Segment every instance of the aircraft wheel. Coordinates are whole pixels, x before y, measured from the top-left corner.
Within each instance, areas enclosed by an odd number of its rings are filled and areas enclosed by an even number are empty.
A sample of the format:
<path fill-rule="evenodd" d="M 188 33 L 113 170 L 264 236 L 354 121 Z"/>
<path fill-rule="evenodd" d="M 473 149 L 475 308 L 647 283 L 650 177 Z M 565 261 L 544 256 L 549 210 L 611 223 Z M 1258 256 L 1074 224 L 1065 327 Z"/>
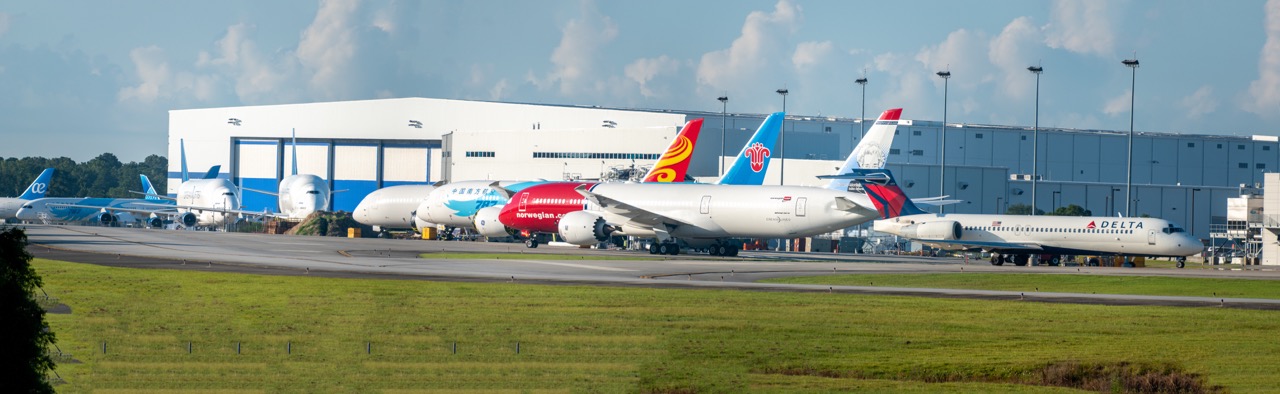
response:
<path fill-rule="evenodd" d="M 712 244 L 708 249 L 708 254 L 712 256 L 719 256 L 723 254 L 721 251 L 721 246 L 718 244 Z"/>
<path fill-rule="evenodd" d="M 1179 268 L 1185 268 L 1186 261 L 1186 257 L 1179 257 L 1178 259 L 1177 257 L 1177 262 L 1176 267 Z"/>
<path fill-rule="evenodd" d="M 994 266 L 998 266 L 1001 265 L 1000 259 L 1000 255 L 996 254 L 992 254 L 990 258 L 990 264 Z"/>
<path fill-rule="evenodd" d="M 665 255 L 669 254 L 670 250 L 668 244 L 664 243 L 661 243 L 657 245 L 658 254 Z"/>
<path fill-rule="evenodd" d="M 727 251 L 727 255 L 731 257 L 734 257 L 738 256 L 739 248 L 737 245 L 729 245 L 727 246 L 726 247 Z"/>
<path fill-rule="evenodd" d="M 648 248 L 649 254 L 655 254 L 655 255 L 659 253 L 659 245 L 655 243 L 651 243 Z"/>
<path fill-rule="evenodd" d="M 531 239 L 526 239 L 525 244 L 526 248 L 536 248 L 540 245 L 536 239 L 530 238 Z"/>

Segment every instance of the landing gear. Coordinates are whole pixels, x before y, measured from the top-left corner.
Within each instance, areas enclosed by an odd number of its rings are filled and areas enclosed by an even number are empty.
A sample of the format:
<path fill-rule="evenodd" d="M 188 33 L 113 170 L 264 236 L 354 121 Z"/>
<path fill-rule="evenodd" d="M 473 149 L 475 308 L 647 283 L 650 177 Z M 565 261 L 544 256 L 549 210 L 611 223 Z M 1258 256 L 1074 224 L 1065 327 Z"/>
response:
<path fill-rule="evenodd" d="M 680 249 L 678 245 L 674 243 L 660 243 L 658 247 L 658 254 L 674 255 L 678 255 Z"/>
<path fill-rule="evenodd" d="M 534 238 L 529 238 L 525 240 L 525 246 L 528 248 L 536 248 L 540 245 L 539 244 L 538 240 Z"/>
<path fill-rule="evenodd" d="M 1006 256 L 1001 254 L 992 254 L 990 261 L 992 265 L 997 266 L 1002 266 L 1007 260 Z"/>
<path fill-rule="evenodd" d="M 655 255 L 659 253 L 659 244 L 657 243 L 651 243 L 648 248 L 649 254 L 653 254 Z"/>
<path fill-rule="evenodd" d="M 1183 257 L 1179 257 L 1175 260 L 1177 261 L 1176 266 L 1178 268 L 1185 268 L 1186 261 L 1186 257 L 1185 256 Z"/>
<path fill-rule="evenodd" d="M 1016 266 L 1026 266 L 1030 260 L 1030 256 L 1026 254 L 1019 254 L 1015 255 L 1013 261 Z"/>

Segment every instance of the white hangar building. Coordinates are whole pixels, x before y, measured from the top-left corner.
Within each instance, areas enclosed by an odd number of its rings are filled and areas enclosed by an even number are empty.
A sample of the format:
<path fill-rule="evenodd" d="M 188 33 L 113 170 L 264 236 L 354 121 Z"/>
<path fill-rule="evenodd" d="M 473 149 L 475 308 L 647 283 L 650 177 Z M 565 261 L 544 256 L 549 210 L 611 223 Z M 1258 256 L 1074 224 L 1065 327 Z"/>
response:
<path fill-rule="evenodd" d="M 289 173 L 289 131 L 298 132 L 300 172 L 327 178 L 335 191 L 332 210 L 351 210 L 372 189 L 399 184 L 478 179 L 596 179 L 611 167 L 652 165 L 687 119 L 706 118 L 688 173 L 705 182 L 718 177 L 720 152 L 733 157 L 767 115 L 673 110 L 644 110 L 415 98 L 180 110 L 169 111 L 170 188 L 179 184 L 179 140 L 186 140 L 189 169 L 202 174 L 212 165 L 222 165 L 220 175 L 248 189 L 275 190 L 277 180 Z M 1134 137 L 1132 216 L 1148 215 L 1176 221 L 1198 236 L 1207 239 L 1211 224 L 1226 223 L 1226 200 L 1262 184 L 1264 172 L 1280 169 L 1280 140 L 1273 136 L 1234 136 L 1139 132 Z M 940 177 L 942 122 L 908 119 L 921 117 L 907 108 L 887 160 L 908 193 L 919 197 L 949 195 L 965 201 L 947 208 L 948 213 L 998 213 L 1017 203 L 1030 205 L 1034 134 L 1031 127 L 949 123 L 946 128 L 945 184 Z M 1101 216 L 1125 212 L 1125 188 L 1128 131 L 1040 128 L 1037 159 L 1040 177 L 1035 198 L 1037 208 L 1046 212 L 1075 203 Z M 824 183 L 814 177 L 831 173 L 860 139 L 862 125 L 859 119 L 789 115 L 784 123 L 785 146 L 775 150 L 766 183 L 782 181 L 780 157 L 786 159 L 785 184 L 816 185 Z M 244 192 L 244 207 L 253 210 L 276 210 L 275 196 Z M 868 109 L 871 118 L 882 109 Z"/>

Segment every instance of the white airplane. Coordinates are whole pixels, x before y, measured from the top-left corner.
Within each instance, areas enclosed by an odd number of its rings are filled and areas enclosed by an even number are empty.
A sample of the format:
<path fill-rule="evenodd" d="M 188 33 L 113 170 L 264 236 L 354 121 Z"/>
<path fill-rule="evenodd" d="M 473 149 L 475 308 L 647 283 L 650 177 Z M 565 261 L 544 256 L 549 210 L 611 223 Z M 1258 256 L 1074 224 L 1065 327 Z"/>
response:
<path fill-rule="evenodd" d="M 17 211 L 16 218 L 26 223 L 79 222 L 95 222 L 108 226 L 142 221 L 143 217 L 133 212 L 113 212 L 108 208 L 131 208 L 138 203 L 165 203 L 163 199 L 156 197 L 157 193 L 154 187 L 145 175 L 139 175 L 143 191 L 149 195 L 144 199 L 92 198 L 67 198 L 49 197 L 33 200 L 25 204 Z M 158 214 L 146 214 L 144 224 L 150 227 L 158 228 L 163 226 L 163 221 Z"/>
<path fill-rule="evenodd" d="M 874 222 L 873 230 L 903 237 L 936 247 L 954 250 L 978 249 L 993 252 L 991 264 L 1001 265 L 1010 260 L 1016 265 L 1026 265 L 1031 254 L 1061 255 L 1103 255 L 1177 257 L 1179 268 L 1185 264 L 1185 257 L 1200 252 L 1203 244 L 1180 227 L 1164 219 L 1150 218 L 1046 216 L 971 214 L 932 214 L 919 209 L 908 199 L 888 170 L 857 169 L 841 176 L 859 181 L 883 218 Z"/>
<path fill-rule="evenodd" d="M 242 188 L 243 190 L 272 195 L 278 197 L 278 206 L 280 215 L 270 215 L 273 216 L 294 219 L 302 219 L 319 210 L 328 209 L 332 194 L 341 191 L 331 191 L 327 181 L 318 176 L 309 174 L 298 174 L 296 132 L 292 140 L 293 151 L 292 158 L 292 174 L 280 180 L 277 193 L 247 188 Z"/>
<path fill-rule="evenodd" d="M 416 217 L 422 221 L 443 225 L 447 228 L 464 228 L 475 230 L 479 228 L 478 222 L 501 224 L 498 219 L 501 209 L 511 198 L 513 194 L 528 187 L 553 182 L 544 180 L 534 181 L 513 181 L 474 180 L 454 182 L 436 188 L 430 194 L 416 209 Z M 700 118 L 691 120 L 684 125 L 659 160 L 644 178 L 645 182 L 679 182 L 684 179 L 703 120 Z"/>
<path fill-rule="evenodd" d="M 30 201 L 45 197 L 49 187 L 49 182 L 56 169 L 52 168 L 45 168 L 37 177 L 24 191 L 20 196 L 12 198 L 0 198 L 0 221 L 14 218 L 17 212 L 22 206 Z"/>
<path fill-rule="evenodd" d="M 416 212 L 419 206 L 436 187 L 433 185 L 397 185 L 378 189 L 364 197 L 353 212 L 353 218 L 360 223 L 372 226 L 374 231 L 381 232 L 387 230 L 403 229 L 420 231 L 427 227 L 434 227 L 435 224 L 427 222 L 417 217 Z"/>

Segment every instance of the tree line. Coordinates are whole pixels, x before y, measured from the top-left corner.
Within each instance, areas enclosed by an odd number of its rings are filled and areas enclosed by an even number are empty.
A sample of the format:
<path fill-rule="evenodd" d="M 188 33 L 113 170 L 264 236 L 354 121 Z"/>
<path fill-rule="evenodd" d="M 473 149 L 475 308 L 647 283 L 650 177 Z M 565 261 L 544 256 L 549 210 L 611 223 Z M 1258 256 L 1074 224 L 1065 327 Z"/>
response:
<path fill-rule="evenodd" d="M 45 168 L 56 168 L 47 193 L 47 197 L 99 197 L 122 198 L 143 198 L 129 191 L 142 191 L 138 175 L 142 174 L 148 177 L 158 192 L 165 193 L 166 189 L 168 166 L 167 157 L 152 154 L 140 162 L 122 163 L 114 154 L 104 153 L 93 159 L 80 163 L 65 157 L 49 159 L 41 157 L 7 158 L 0 160 L 0 197 L 15 197 L 21 194 Z"/>

